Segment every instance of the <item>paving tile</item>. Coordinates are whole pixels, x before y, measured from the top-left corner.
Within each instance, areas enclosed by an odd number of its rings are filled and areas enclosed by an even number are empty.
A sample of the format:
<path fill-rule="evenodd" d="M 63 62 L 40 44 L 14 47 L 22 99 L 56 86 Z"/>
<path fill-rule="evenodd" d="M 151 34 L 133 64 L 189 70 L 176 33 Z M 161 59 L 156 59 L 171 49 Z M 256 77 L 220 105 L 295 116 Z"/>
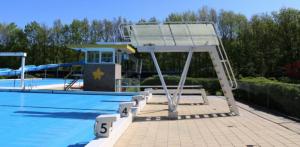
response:
<path fill-rule="evenodd" d="M 300 135 L 296 132 L 300 127 L 300 123 L 290 122 L 287 119 L 256 110 L 241 103 L 240 116 L 229 116 L 225 114 L 229 112 L 228 106 L 225 100 L 215 97 L 210 96 L 209 99 L 210 105 L 179 105 L 178 109 L 179 115 L 187 115 L 187 117 L 183 116 L 180 120 L 170 120 L 150 121 L 137 121 L 131 124 L 115 145 L 115 147 L 131 146 L 160 147 L 186 147 L 193 146 L 197 147 L 206 146 L 237 146 L 237 147 L 250 145 L 257 146 L 300 146 Z M 168 116 L 167 105 L 155 104 L 159 102 L 167 102 L 164 96 L 155 96 L 149 101 L 154 104 L 147 104 L 143 110 L 138 115 L 138 117 L 143 118 L 151 117 L 155 118 L 159 116 L 161 118 Z M 200 96 L 184 96 L 181 103 L 199 103 L 202 101 Z M 284 122 L 289 124 L 284 127 L 274 122 Z M 286 129 L 288 126 L 296 131 L 293 131 Z M 265 120 L 263 117 L 269 118 Z M 219 115 L 216 113 L 222 113 Z"/>
<path fill-rule="evenodd" d="M 154 147 L 155 145 L 150 143 L 148 144 L 142 144 L 141 147 Z"/>

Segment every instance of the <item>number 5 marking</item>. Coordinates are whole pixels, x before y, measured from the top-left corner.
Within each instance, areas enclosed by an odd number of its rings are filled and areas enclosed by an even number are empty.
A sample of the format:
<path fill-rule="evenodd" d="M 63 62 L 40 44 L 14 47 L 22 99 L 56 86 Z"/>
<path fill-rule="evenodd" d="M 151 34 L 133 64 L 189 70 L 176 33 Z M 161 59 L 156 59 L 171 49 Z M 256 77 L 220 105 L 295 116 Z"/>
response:
<path fill-rule="evenodd" d="M 101 124 L 100 133 L 105 134 L 107 131 L 107 126 L 106 128 L 107 124 L 108 123 L 103 123 Z"/>

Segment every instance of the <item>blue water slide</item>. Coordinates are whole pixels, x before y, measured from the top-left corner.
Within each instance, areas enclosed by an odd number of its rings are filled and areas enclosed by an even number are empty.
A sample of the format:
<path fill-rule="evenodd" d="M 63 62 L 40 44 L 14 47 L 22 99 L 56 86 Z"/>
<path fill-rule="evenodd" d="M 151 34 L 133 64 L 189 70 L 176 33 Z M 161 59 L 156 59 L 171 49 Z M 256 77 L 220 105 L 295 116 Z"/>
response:
<path fill-rule="evenodd" d="M 1 70 L 0 68 L 0 76 L 14 76 L 22 74 L 21 73 L 21 71 L 19 70 L 14 70 L 6 68 L 2 68 Z"/>
<path fill-rule="evenodd" d="M 0 68 L 0 72 L 11 71 L 13 69 L 5 68 Z"/>
<path fill-rule="evenodd" d="M 85 64 L 84 60 L 78 62 L 64 63 L 58 65 L 61 67 L 70 67 L 74 65 L 81 65 Z"/>
<path fill-rule="evenodd" d="M 8 73 L 14 70 L 7 68 L 3 68 L 1 69 L 0 70 L 0 76 L 4 76 L 8 74 L 10 74 Z"/>
<path fill-rule="evenodd" d="M 59 64 L 47 64 L 46 67 L 47 65 L 47 69 L 56 68 L 60 67 Z"/>
<path fill-rule="evenodd" d="M 25 72 L 37 71 L 37 66 L 33 65 L 26 65 L 24 68 Z M 20 70 L 21 70 L 21 68 L 17 69 Z"/>
<path fill-rule="evenodd" d="M 83 65 L 84 63 L 84 61 L 79 61 L 81 62 L 64 63 L 60 64 L 49 64 L 36 66 L 34 65 L 26 65 L 24 68 L 25 72 L 31 72 L 44 70 L 56 68 L 63 67 L 70 67 L 74 65 Z M 21 74 L 21 70 L 23 69 L 20 68 L 16 70 L 14 70 L 7 68 L 0 68 L 0 76 L 16 76 Z"/>
<path fill-rule="evenodd" d="M 37 70 L 43 70 L 47 69 L 47 65 L 39 65 L 38 67 L 37 65 Z"/>

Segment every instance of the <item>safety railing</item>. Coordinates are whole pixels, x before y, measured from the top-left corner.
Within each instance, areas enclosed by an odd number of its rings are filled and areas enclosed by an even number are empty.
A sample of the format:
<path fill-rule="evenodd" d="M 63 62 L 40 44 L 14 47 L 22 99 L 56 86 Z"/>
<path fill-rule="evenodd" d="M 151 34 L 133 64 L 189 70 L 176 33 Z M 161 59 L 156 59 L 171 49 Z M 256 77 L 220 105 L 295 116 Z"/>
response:
<path fill-rule="evenodd" d="M 234 74 L 233 70 L 229 61 L 228 58 L 227 54 L 224 47 L 221 39 L 219 35 L 217 35 L 217 38 L 220 45 L 218 47 L 217 45 L 217 50 L 219 54 L 220 59 L 222 64 L 225 69 L 225 73 L 227 78 L 230 83 L 231 88 L 233 89 L 237 89 L 238 87 L 237 81 Z M 219 31 L 217 29 L 214 23 L 213 26 L 216 33 Z"/>

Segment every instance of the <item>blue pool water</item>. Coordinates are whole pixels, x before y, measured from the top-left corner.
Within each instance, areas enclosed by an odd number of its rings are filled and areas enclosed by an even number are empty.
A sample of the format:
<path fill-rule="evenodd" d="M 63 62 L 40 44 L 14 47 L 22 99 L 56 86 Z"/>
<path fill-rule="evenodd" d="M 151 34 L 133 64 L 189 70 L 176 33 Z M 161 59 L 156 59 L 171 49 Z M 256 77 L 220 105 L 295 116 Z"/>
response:
<path fill-rule="evenodd" d="M 117 113 L 119 103 L 125 101 L 130 101 L 131 96 L 96 95 L 64 94 L 34 93 L 9 92 L 0 92 L 0 146 L 13 147 L 39 147 L 43 146 L 52 147 L 62 147 L 67 146 L 74 147 L 83 146 L 93 139 L 94 139 L 93 128 L 95 117 L 101 114 L 110 114 Z"/>
<path fill-rule="evenodd" d="M 26 87 L 35 86 L 51 85 L 60 84 L 64 84 L 64 79 L 48 78 L 44 79 L 26 79 L 25 81 L 25 85 Z M 15 80 L 11 79 L 3 79 L 5 80 L 0 80 L 0 87 L 20 87 L 20 79 Z M 68 80 L 65 82 L 70 82 L 70 80 Z"/>

